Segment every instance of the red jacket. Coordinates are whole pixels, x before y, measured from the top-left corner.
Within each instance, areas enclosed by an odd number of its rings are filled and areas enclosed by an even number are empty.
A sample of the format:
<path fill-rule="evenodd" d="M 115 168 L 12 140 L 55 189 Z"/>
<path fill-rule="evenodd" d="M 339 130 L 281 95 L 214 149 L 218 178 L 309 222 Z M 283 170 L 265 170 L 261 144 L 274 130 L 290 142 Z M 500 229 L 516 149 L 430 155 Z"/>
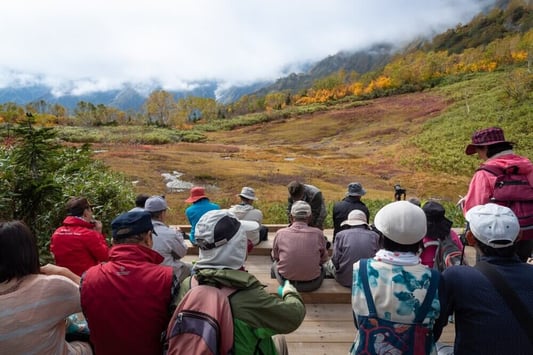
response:
<path fill-rule="evenodd" d="M 88 322 L 91 340 L 98 355 L 135 354 L 143 355 L 162 354 L 162 349 L 160 338 L 161 334 L 166 328 L 170 319 L 169 308 L 171 300 L 171 293 L 173 274 L 171 267 L 158 265 L 164 260 L 160 254 L 146 247 L 132 244 L 118 244 L 111 249 L 109 262 L 92 267 L 84 274 L 81 285 L 81 305 Z"/>
<path fill-rule="evenodd" d="M 73 272 L 79 276 L 90 267 L 108 259 L 109 250 L 104 235 L 99 232 L 94 230 L 94 225 L 78 217 L 68 216 L 63 220 L 63 225 L 54 232 L 51 238 L 50 250 L 54 257 L 57 265 L 69 268 Z"/>

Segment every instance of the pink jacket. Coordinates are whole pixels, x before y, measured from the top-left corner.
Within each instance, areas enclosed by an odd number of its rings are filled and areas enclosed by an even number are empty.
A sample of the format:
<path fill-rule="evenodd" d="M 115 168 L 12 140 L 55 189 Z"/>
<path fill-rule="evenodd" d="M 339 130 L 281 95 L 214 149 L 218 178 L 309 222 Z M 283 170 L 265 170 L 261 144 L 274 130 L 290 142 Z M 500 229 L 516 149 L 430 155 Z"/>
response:
<path fill-rule="evenodd" d="M 495 175 L 483 170 L 477 170 L 470 182 L 468 193 L 464 198 L 463 209 L 463 215 L 471 208 L 477 205 L 485 204 L 489 202 L 489 198 L 492 194 L 494 190 L 494 184 L 496 179 Z M 508 151 L 503 154 L 498 154 L 490 158 L 482 164 L 497 166 L 504 168 L 510 166 L 518 166 L 521 173 L 527 175 L 529 181 L 533 186 L 533 165 L 530 160 L 524 157 L 511 153 Z"/>

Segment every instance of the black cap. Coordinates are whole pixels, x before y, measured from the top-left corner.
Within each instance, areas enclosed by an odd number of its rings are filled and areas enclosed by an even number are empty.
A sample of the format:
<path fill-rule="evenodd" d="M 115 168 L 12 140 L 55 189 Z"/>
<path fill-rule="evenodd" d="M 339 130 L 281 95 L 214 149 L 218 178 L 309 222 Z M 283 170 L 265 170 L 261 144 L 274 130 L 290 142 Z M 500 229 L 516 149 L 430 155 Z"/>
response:
<path fill-rule="evenodd" d="M 120 215 L 113 220 L 111 224 L 113 237 L 115 239 L 119 239 L 128 237 L 134 235 L 138 235 L 147 231 L 151 231 L 155 234 L 151 220 L 151 216 L 149 212 L 145 211 L 136 211 L 132 212 L 127 212 Z"/>

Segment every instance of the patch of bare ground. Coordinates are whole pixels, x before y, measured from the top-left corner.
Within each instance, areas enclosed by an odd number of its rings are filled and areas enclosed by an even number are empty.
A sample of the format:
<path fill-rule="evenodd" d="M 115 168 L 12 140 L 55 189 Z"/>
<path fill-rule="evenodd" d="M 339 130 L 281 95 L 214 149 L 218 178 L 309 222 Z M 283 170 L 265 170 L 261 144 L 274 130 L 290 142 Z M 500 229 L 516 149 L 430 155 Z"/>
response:
<path fill-rule="evenodd" d="M 157 146 L 141 146 L 123 145 L 101 146 L 96 149 L 108 149 L 96 155 L 115 170 L 120 171 L 138 181 L 136 188 L 138 192 L 151 193 L 165 193 L 165 188 L 160 173 L 178 171 L 184 174 L 183 180 L 210 186 L 208 192 L 213 199 L 226 207 L 237 201 L 236 196 L 242 186 L 254 186 L 261 201 L 286 201 L 286 184 L 295 178 L 320 187 L 327 201 L 336 201 L 344 196 L 346 185 L 352 181 L 360 181 L 368 191 L 368 198 L 393 198 L 393 185 L 399 183 L 408 189 L 408 195 L 425 196 L 425 186 L 438 180 L 428 174 L 410 171 L 401 164 L 401 157 L 418 154 L 416 147 L 411 146 L 407 141 L 421 130 L 422 124 L 446 108 L 447 103 L 444 97 L 428 93 L 418 93 L 383 98 L 372 100 L 361 106 L 298 116 L 228 131 L 210 132 L 206 143 L 191 144 L 185 143 Z M 174 223 L 185 223 L 183 212 L 187 205 L 182 201 L 188 196 L 188 192 L 166 194 L 176 211 Z M 453 186 L 444 193 L 455 199 L 458 191 L 466 189 L 461 185 L 454 190 Z"/>

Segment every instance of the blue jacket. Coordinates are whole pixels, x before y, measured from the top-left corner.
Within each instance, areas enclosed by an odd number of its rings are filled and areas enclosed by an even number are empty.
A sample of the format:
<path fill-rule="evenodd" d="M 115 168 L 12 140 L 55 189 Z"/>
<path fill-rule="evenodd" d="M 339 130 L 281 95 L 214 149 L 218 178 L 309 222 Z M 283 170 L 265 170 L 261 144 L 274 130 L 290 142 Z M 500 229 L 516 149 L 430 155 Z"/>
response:
<path fill-rule="evenodd" d="M 185 213 L 188 220 L 191 226 L 190 239 L 191 243 L 195 244 L 195 236 L 194 238 L 195 226 L 196 224 L 203 214 L 209 211 L 214 210 L 218 210 L 220 209 L 219 205 L 214 203 L 210 202 L 208 198 L 202 198 L 194 203 L 186 209 Z"/>

